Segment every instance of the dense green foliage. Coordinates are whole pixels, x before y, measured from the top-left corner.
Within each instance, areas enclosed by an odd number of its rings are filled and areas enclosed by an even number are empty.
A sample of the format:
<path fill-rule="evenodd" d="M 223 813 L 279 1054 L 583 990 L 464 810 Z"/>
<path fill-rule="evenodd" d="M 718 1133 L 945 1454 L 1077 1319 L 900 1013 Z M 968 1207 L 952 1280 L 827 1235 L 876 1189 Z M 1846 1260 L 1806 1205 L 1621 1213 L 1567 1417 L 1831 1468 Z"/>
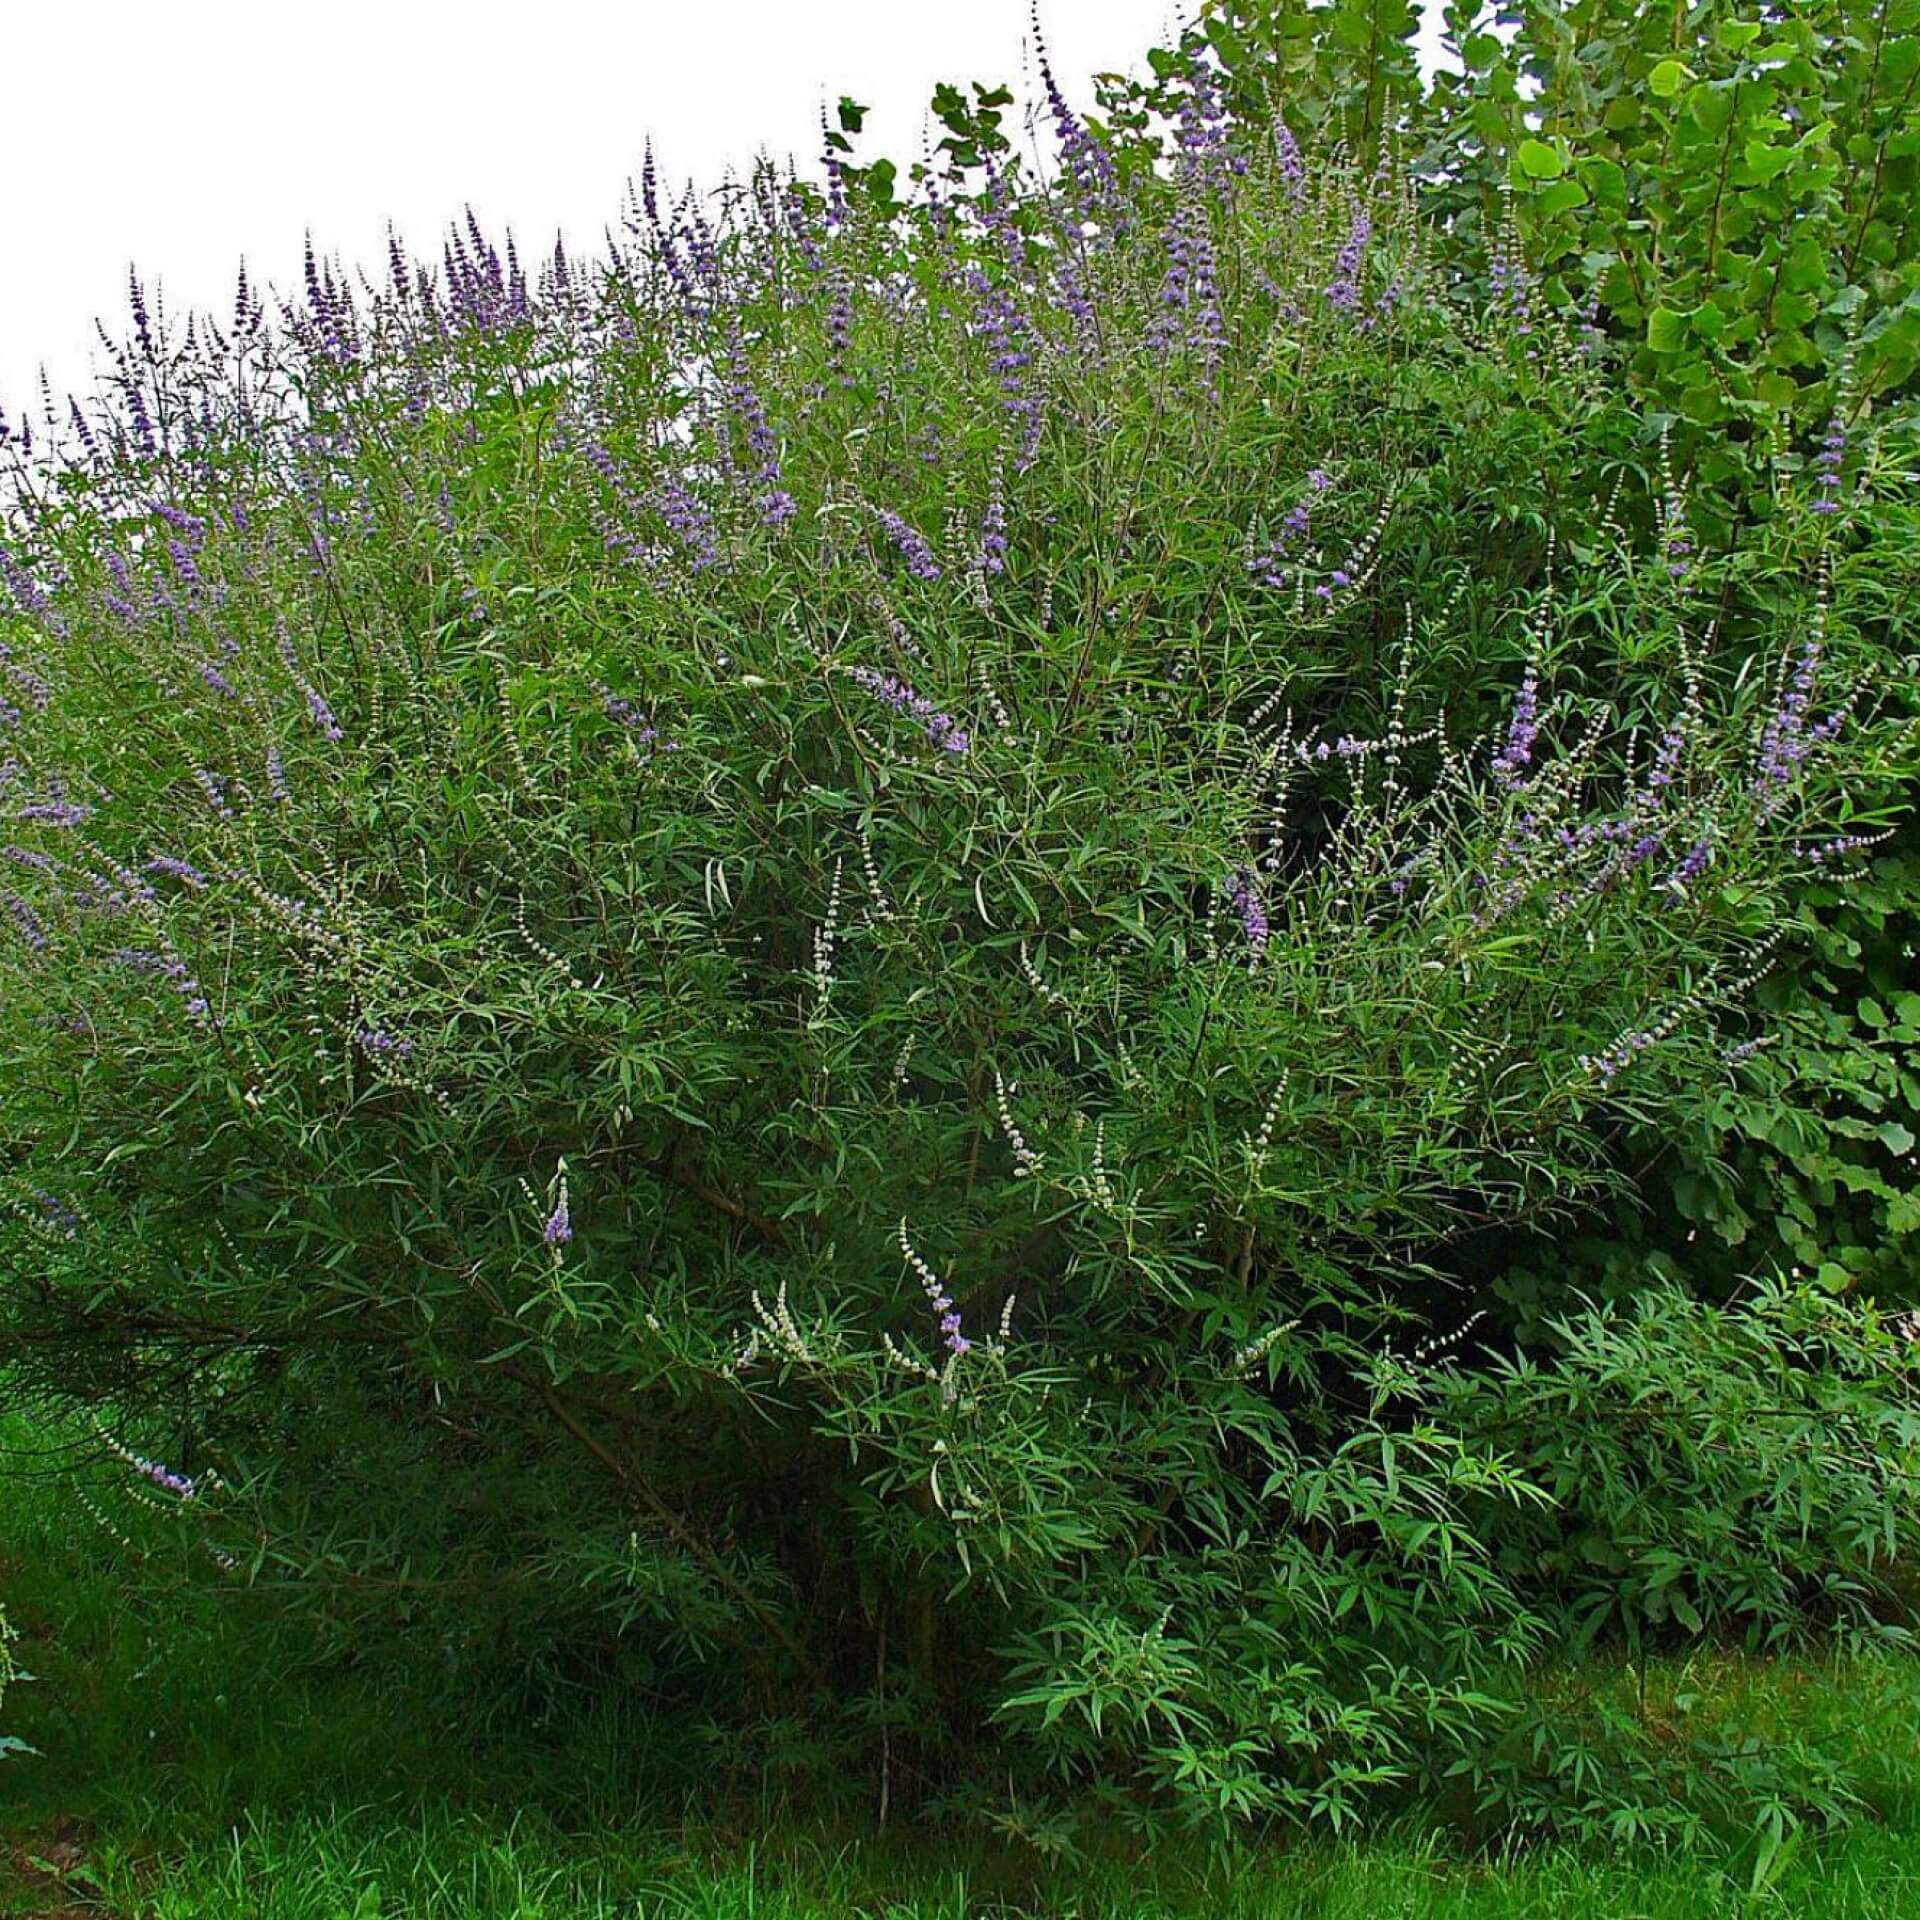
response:
<path fill-rule="evenodd" d="M 1901 0 L 1764 8 L 1714 1 L 1682 8 L 1616 0 L 1447 9 L 1449 58 L 1426 84 L 1413 62 L 1414 8 L 1371 1 L 1219 0 L 1200 29 L 1233 75 L 1242 113 L 1285 118 L 1302 139 L 1339 137 L 1361 155 L 1399 154 L 1417 183 L 1437 262 L 1525 323 L 1546 312 L 1573 318 L 1652 421 L 1672 427 L 1674 458 L 1693 486 L 1695 522 L 1719 545 L 1822 470 L 1823 444 L 1878 420 L 1878 445 L 1848 454 L 1884 468 L 1911 459 L 1920 254 L 1914 243 L 1920 136 L 1920 11 Z M 1920 1132 L 1920 1058 L 1914 1047 L 1915 924 L 1920 918 L 1920 845 L 1909 825 L 1847 896 L 1810 894 L 1820 924 L 1762 991 L 1776 1043 L 1744 1089 L 1713 1089 L 1634 1148 L 1645 1215 L 1619 1215 L 1573 1255 L 1598 1291 L 1656 1261 L 1715 1291 L 1775 1261 L 1909 1297 L 1920 1208 L 1913 1149 Z M 1889 675 L 1912 679 L 1912 633 L 1893 613 L 1917 585 L 1908 506 L 1882 495 L 1873 512 L 1891 534 L 1867 590 L 1888 609 L 1880 656 Z M 1123 125 L 1151 92 L 1114 85 L 1110 103 Z M 1533 1258 L 1520 1251 L 1515 1286 L 1524 1294 Z"/>
<path fill-rule="evenodd" d="M 1899 1920 L 1920 1910 L 1920 1754 L 1911 1659 L 1894 1652 L 1847 1662 L 1799 1654 L 1755 1660 L 1709 1651 L 1628 1664 L 1601 1655 L 1539 1682 L 1559 1729 L 1556 1827 L 1586 1840 L 1609 1833 L 1623 1796 L 1565 1734 L 1611 1717 L 1729 1754 L 1757 1744 L 1764 1771 L 1858 1796 L 1860 1814 L 1843 1829 L 1776 1838 L 1761 1809 L 1713 1860 L 1548 1842 L 1474 1858 L 1433 1821 L 1411 1818 L 1358 1844 L 1288 1834 L 1275 1846 L 1218 1851 L 1208 1835 L 1134 1837 L 1107 1820 L 1025 1838 L 1016 1818 L 995 1829 L 874 1818 L 871 1774 L 841 1812 L 820 1794 L 801 1739 L 692 1738 L 643 1691 L 590 1684 L 551 1687 L 535 1704 L 511 1693 L 449 1737 L 446 1667 L 386 1647 L 367 1625 L 286 1612 L 273 1590 L 180 1581 L 177 1548 L 156 1522 L 135 1554 L 84 1518 L 90 1506 L 115 1525 L 125 1496 L 111 1462 L 51 1470 L 84 1433 L 0 1418 L 0 1564 L 35 1676 L 8 1699 L 12 1722 L 41 1756 L 0 1769 L 0 1908 L 12 1915 L 95 1913 L 159 1920 L 548 1920 L 840 1920 L 852 1913 L 906 1920 L 1058 1920 L 1370 1920 L 1562 1916 L 1564 1920 L 1699 1920 L 1748 1911 L 1753 1893 L 1799 1920 Z"/>
<path fill-rule="evenodd" d="M 1715 463 L 1658 411 L 1684 369 L 1628 354 L 1493 222 L 1435 228 L 1419 195 L 1472 190 L 1469 160 L 1375 167 L 1388 132 L 1434 139 L 1440 95 L 1399 102 L 1376 61 L 1355 110 L 1334 61 L 1311 162 L 1264 114 L 1299 39 L 1353 20 L 1267 9 L 1172 56 L 1092 134 L 1056 101 L 1057 172 L 1015 161 L 997 93 L 942 94 L 942 168 L 914 182 L 850 158 L 861 110 L 846 102 L 817 186 L 762 170 L 714 216 L 645 182 L 614 254 L 526 274 L 475 230 L 358 296 L 322 265 L 275 329 L 243 283 L 231 325 L 170 333 L 141 301 L 105 403 L 18 450 L 6 557 L 0 1351 L 27 1393 L 90 1412 L 148 1507 L 116 1528 L 191 1528 L 207 1576 L 403 1611 L 453 1659 L 598 1673 L 731 1728 L 800 1729 L 821 1763 L 1053 1835 L 1052 1792 L 1105 1794 L 1143 1818 L 1354 1820 L 1413 1787 L 1481 1830 L 1569 1825 L 1684 1841 L 1846 1804 L 1822 1757 L 1543 1707 L 1537 1676 L 1593 1643 L 1896 1632 L 1919 1441 L 1898 1236 L 1912 1229 L 1911 863 L 1893 847 L 1915 765 L 1907 615 L 1913 492 L 1870 420 L 1894 383 L 1857 367 L 1843 436 L 1760 465 Z M 1554 221 L 1602 215 L 1544 183 L 1519 228 L 1558 272 Z M 1514 162 L 1541 184 L 1573 165 L 1546 139 Z M 1672 1208 L 1716 1230 L 1710 1260 L 1665 1229 Z M 1762 1191 L 1787 1275 L 1747 1238 Z M 1553 1251 L 1597 1218 L 1605 1253 Z"/>
<path fill-rule="evenodd" d="M 1673 1622 L 1766 1647 L 1783 1645 L 1809 1612 L 1844 1617 L 1893 1602 L 1910 1519 L 1903 1483 L 1913 1477 L 1918 1426 L 1898 1393 L 1899 1339 L 1876 1329 L 1864 1342 L 1827 1314 L 1817 1291 L 1763 1293 L 1750 1309 L 1731 1314 L 1671 1290 L 1654 1291 L 1622 1310 L 1557 1323 L 1550 1366 L 1521 1351 L 1474 1373 L 1449 1373 L 1438 1383 L 1436 1415 L 1447 1426 L 1515 1459 L 1554 1502 L 1511 1519 L 1499 1530 L 1499 1561 L 1536 1585 L 1550 1585 L 1589 1635 L 1615 1634 L 1637 1649 Z"/>
<path fill-rule="evenodd" d="M 1660 7 L 1637 0 L 1527 0 L 1494 9 L 1462 0 L 1444 10 L 1449 58 L 1425 85 L 1412 58 L 1418 11 L 1404 0 L 1217 0 L 1197 31 L 1225 64 L 1244 112 L 1284 116 L 1303 140 L 1343 139 L 1368 162 L 1398 147 L 1465 273 L 1507 269 L 1499 289 L 1510 304 L 1570 311 L 1626 346 L 1633 384 L 1686 421 L 1723 430 L 1691 443 L 1701 473 L 1735 510 L 1777 462 L 1797 466 L 1804 452 L 1791 436 L 1909 391 L 1920 352 L 1920 251 L 1915 250 L 1916 162 L 1920 157 L 1920 10 L 1909 0 L 1820 0 L 1773 9 L 1724 0 Z M 1115 106 L 1151 96 L 1122 87 Z"/>

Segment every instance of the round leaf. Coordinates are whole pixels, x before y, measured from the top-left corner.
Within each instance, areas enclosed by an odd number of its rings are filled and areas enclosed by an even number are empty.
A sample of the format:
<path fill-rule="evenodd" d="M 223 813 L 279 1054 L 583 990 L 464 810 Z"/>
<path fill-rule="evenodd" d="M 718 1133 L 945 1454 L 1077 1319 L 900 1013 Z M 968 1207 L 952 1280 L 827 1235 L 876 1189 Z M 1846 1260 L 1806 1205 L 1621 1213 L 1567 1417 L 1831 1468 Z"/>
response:
<path fill-rule="evenodd" d="M 1657 64 L 1648 76 L 1647 86 L 1657 97 L 1670 100 L 1677 96 L 1692 76 L 1685 64 L 1678 59 L 1668 58 Z"/>

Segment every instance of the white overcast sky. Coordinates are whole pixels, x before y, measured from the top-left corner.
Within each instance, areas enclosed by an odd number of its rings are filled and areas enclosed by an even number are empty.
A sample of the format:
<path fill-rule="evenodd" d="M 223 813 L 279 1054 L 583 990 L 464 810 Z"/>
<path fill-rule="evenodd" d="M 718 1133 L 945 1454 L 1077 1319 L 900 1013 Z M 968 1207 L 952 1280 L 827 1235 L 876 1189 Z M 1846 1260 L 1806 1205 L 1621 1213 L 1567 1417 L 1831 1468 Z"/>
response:
<path fill-rule="evenodd" d="M 820 105 L 848 93 L 875 108 L 862 147 L 906 161 L 918 156 L 926 103 L 936 81 L 1022 80 L 1028 0 L 515 0 L 14 0 L 0 7 L 0 406 L 16 417 L 35 401 L 42 364 L 59 390 L 90 385 L 94 315 L 121 333 L 128 265 L 163 288 L 169 310 L 228 309 L 237 262 L 278 289 L 295 285 L 307 229 L 323 252 L 377 269 L 389 220 L 409 243 L 430 248 L 469 202 L 489 230 L 511 225 L 525 254 L 548 248 L 556 231 L 586 250 L 614 218 L 650 134 L 666 180 L 711 184 L 762 148 L 813 163 Z M 1093 71 L 1136 68 L 1183 11 L 1171 0 L 1041 0 L 1054 68 L 1077 103 L 1088 105 Z"/>

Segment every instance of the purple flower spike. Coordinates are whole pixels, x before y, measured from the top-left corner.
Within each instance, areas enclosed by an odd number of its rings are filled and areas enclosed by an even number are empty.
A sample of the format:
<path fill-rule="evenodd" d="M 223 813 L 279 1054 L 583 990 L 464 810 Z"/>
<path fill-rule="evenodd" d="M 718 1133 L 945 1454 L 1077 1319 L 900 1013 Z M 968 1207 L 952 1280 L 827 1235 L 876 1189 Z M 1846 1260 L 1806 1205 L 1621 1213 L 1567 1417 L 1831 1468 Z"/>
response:
<path fill-rule="evenodd" d="M 850 671 L 849 677 L 879 700 L 914 719 L 924 730 L 931 744 L 949 754 L 964 755 L 970 750 L 970 737 L 949 714 L 937 709 L 932 702 L 899 677 L 869 668 L 857 668 Z"/>
<path fill-rule="evenodd" d="M 1794 673 L 1777 706 L 1763 730 L 1759 749 L 1759 766 L 1752 788 L 1757 793 L 1786 784 L 1815 745 L 1831 737 L 1838 729 L 1838 714 L 1810 730 L 1807 725 L 1818 680 L 1822 647 L 1821 631 L 1817 625 L 1806 641 Z"/>
<path fill-rule="evenodd" d="M 897 513 L 887 509 L 878 509 L 878 516 L 914 577 L 929 582 L 937 582 L 942 576 L 942 571 L 926 539 Z"/>
<path fill-rule="evenodd" d="M 1291 199 L 1296 208 L 1304 202 L 1307 189 L 1307 175 L 1305 163 L 1296 139 L 1283 118 L 1276 118 L 1274 136 L 1280 172 Z"/>
<path fill-rule="evenodd" d="M 918 1279 L 942 1334 L 942 1343 L 950 1355 L 958 1357 L 972 1350 L 972 1344 L 962 1332 L 962 1318 L 939 1276 L 916 1252 L 908 1238 L 904 1220 L 898 1236 L 903 1255 Z"/>
<path fill-rule="evenodd" d="M 1675 868 L 1669 882 L 1671 886 L 1683 892 L 1704 874 L 1712 859 L 1712 847 L 1709 839 L 1701 837 L 1690 849 Z"/>
<path fill-rule="evenodd" d="M 1845 424 L 1837 414 L 1829 422 L 1820 453 L 1815 459 L 1816 493 L 1813 509 L 1816 514 L 1831 515 L 1841 511 L 1840 495 L 1843 463 L 1849 436 Z"/>
<path fill-rule="evenodd" d="M 976 563 L 982 572 L 997 575 L 1004 572 L 1009 543 L 1006 532 L 1006 517 L 1004 501 L 997 493 L 990 499 L 983 519 Z"/>
<path fill-rule="evenodd" d="M 1251 956 L 1256 960 L 1264 954 L 1270 937 L 1270 922 L 1254 876 L 1248 868 L 1242 866 L 1234 869 L 1228 885 L 1229 897 L 1241 920 Z"/>
<path fill-rule="evenodd" d="M 55 798 L 47 801 L 30 804 L 19 809 L 19 818 L 61 828 L 70 828 L 81 824 L 90 816 L 92 809 L 84 804 L 68 801 L 62 798 Z"/>
<path fill-rule="evenodd" d="M 1356 207 L 1348 236 L 1335 260 L 1334 277 L 1326 290 L 1326 299 L 1336 308 L 1351 312 L 1359 304 L 1361 279 L 1372 234 L 1371 211 L 1363 204 Z"/>
<path fill-rule="evenodd" d="M 1516 697 L 1506 742 L 1493 762 L 1494 775 L 1507 787 L 1517 787 L 1531 759 L 1538 732 L 1538 674 L 1530 665 Z"/>
<path fill-rule="evenodd" d="M 35 951 L 44 951 L 50 942 L 43 923 L 27 901 L 14 894 L 8 893 L 0 898 L 14 922 L 20 936 L 27 946 Z"/>
<path fill-rule="evenodd" d="M 43 1223 L 67 1240 L 77 1237 L 81 1224 L 79 1217 L 68 1204 L 52 1193 L 41 1190 L 36 1192 L 35 1197 L 40 1207 Z"/>
<path fill-rule="evenodd" d="M 169 1469 L 160 1463 L 142 1459 L 136 1459 L 130 1462 L 136 1472 L 156 1486 L 184 1500 L 192 1500 L 196 1491 L 196 1483 L 192 1478 Z"/>

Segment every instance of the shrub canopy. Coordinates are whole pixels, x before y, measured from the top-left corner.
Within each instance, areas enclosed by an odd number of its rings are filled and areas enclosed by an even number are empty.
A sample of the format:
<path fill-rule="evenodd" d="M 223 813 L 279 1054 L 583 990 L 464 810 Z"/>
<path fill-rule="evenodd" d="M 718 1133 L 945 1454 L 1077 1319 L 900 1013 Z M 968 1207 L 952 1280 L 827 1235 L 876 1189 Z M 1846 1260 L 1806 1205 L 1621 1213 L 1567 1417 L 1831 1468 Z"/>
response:
<path fill-rule="evenodd" d="M 7 555 L 2 1341 L 20 1381 L 135 1421 L 132 1471 L 196 1512 L 232 1576 L 280 1566 L 359 1593 L 444 1592 L 463 1631 L 503 1614 L 525 1650 L 616 1632 L 648 1679 L 742 1718 L 850 1698 L 919 1758 L 985 1752 L 1224 1814 L 1351 1815 L 1386 1785 L 1495 1751 L 1519 1669 L 1601 1623 L 1563 1537 L 1605 1536 L 1606 1604 L 1632 1632 L 1870 1621 L 1912 1518 L 1907 1425 L 1862 1464 L 1851 1438 L 1902 1393 L 1902 1350 L 1874 1311 L 1781 1287 L 1720 1332 L 1675 1297 L 1591 1320 L 1569 1272 L 1503 1298 L 1499 1250 L 1629 1189 L 1621 1143 L 1746 1072 L 1766 1041 L 1750 999 L 1826 880 L 1869 856 L 1913 758 L 1877 661 L 1881 555 L 1855 470 L 1782 475 L 1763 525 L 1728 552 L 1698 537 L 1685 478 L 1586 321 L 1460 286 L 1397 176 L 1319 154 L 1229 104 L 1227 74 L 1197 46 L 1161 73 L 1161 115 L 1124 138 L 1049 99 L 1057 155 L 1039 172 L 992 139 L 1004 95 L 945 103 L 956 136 L 902 204 L 891 169 L 855 164 L 848 102 L 815 184 L 761 169 L 720 203 L 662 198 L 651 162 L 607 257 L 526 268 L 474 226 L 367 290 L 318 260 L 275 322 L 243 278 L 230 321 L 169 331 L 139 292 L 105 403 L 20 460 Z M 1673 1404 L 1750 1405 L 1780 1328 L 1801 1343 L 1788 1398 L 1833 1409 L 1722 1470 L 1684 1412 L 1648 1435 L 1732 1510 L 1781 1476 L 1737 1540 L 1652 1533 L 1638 1460 L 1604 1456 L 1629 1356 L 1676 1326 L 1701 1358 Z M 1513 1323 L 1557 1328 L 1549 1375 L 1512 1351 Z"/>

